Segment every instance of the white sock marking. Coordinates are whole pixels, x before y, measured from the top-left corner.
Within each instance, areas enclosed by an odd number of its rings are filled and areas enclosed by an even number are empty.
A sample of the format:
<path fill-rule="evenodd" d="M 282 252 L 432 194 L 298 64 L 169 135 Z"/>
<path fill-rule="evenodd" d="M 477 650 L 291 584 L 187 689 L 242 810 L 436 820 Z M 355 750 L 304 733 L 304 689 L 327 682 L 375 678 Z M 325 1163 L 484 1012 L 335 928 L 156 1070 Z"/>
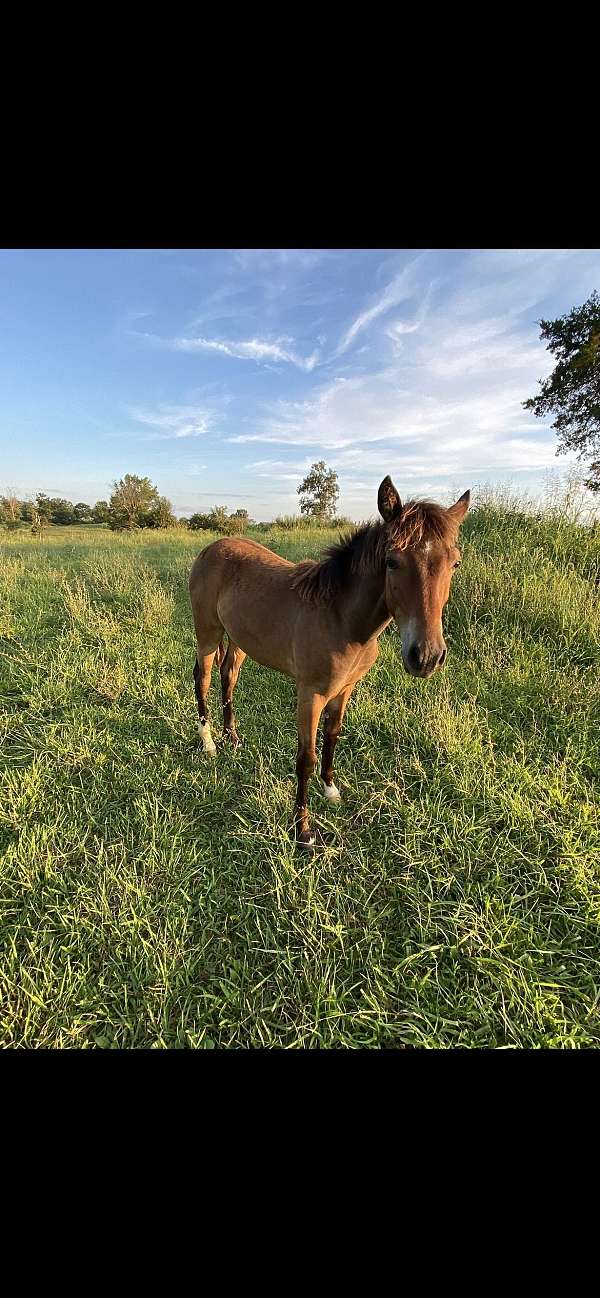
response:
<path fill-rule="evenodd" d="M 341 795 L 337 787 L 333 782 L 329 785 L 326 785 L 323 781 L 323 788 L 326 798 L 331 801 L 337 801 L 341 800 Z"/>
<path fill-rule="evenodd" d="M 213 741 L 209 722 L 203 723 L 199 721 L 198 724 L 198 731 L 203 743 L 203 750 L 210 755 L 216 755 L 216 747 Z"/>

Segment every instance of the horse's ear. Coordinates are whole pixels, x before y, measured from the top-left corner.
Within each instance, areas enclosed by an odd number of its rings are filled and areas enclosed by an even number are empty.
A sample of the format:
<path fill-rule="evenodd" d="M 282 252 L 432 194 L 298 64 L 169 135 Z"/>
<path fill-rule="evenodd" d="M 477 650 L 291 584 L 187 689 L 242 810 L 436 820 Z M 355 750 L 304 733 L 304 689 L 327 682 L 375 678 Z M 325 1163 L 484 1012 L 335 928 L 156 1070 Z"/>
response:
<path fill-rule="evenodd" d="M 381 515 L 385 522 L 389 522 L 395 515 L 399 514 L 402 507 L 400 498 L 396 489 L 389 475 L 384 478 L 379 487 L 378 494 L 378 508 Z"/>
<path fill-rule="evenodd" d="M 468 511 L 470 503 L 470 490 L 467 490 L 459 499 L 458 501 L 449 508 L 448 512 L 459 526 L 462 523 Z"/>

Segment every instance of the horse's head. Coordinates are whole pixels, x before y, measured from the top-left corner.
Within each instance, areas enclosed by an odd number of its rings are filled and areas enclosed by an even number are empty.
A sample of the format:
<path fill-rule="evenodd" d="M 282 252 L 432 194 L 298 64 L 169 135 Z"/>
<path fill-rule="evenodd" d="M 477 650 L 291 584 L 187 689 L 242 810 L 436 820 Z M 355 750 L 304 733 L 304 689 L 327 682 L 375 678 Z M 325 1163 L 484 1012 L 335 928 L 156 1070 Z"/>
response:
<path fill-rule="evenodd" d="M 404 667 L 410 674 L 420 677 L 428 677 L 446 661 L 447 652 L 442 625 L 442 611 L 448 600 L 453 572 L 459 565 L 460 553 L 456 546 L 458 530 L 469 508 L 470 492 L 466 492 L 448 510 L 429 502 L 410 502 L 403 507 L 391 479 L 388 475 L 379 486 L 378 507 L 385 524 L 385 594 L 389 614 L 395 618 L 400 632 Z"/>

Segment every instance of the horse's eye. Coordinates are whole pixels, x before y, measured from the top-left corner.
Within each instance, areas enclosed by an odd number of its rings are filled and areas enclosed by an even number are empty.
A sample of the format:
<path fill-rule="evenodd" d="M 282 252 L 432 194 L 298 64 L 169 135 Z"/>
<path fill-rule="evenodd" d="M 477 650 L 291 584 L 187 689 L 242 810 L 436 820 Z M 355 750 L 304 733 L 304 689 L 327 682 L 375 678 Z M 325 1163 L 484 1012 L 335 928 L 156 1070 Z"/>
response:
<path fill-rule="evenodd" d="M 393 557 L 388 557 L 386 560 L 386 567 L 389 569 L 395 569 L 399 566 L 397 562 Z"/>
<path fill-rule="evenodd" d="M 461 560 L 454 562 L 453 567 L 454 569 L 459 568 Z"/>

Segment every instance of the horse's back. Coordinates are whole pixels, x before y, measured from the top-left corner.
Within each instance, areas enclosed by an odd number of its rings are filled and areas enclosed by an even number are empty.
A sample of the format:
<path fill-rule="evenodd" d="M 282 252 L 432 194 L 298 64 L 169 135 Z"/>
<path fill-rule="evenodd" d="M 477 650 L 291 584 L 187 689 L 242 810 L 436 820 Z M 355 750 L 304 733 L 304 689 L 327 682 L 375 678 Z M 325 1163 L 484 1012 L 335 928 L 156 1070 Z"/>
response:
<path fill-rule="evenodd" d="M 195 560 L 190 573 L 189 586 L 192 597 L 200 585 L 215 578 L 223 585 L 243 568 L 251 581 L 253 576 L 260 578 L 261 574 L 274 569 L 281 571 L 292 567 L 291 563 L 259 543 L 249 538 L 223 537 L 213 542 L 202 550 Z"/>

